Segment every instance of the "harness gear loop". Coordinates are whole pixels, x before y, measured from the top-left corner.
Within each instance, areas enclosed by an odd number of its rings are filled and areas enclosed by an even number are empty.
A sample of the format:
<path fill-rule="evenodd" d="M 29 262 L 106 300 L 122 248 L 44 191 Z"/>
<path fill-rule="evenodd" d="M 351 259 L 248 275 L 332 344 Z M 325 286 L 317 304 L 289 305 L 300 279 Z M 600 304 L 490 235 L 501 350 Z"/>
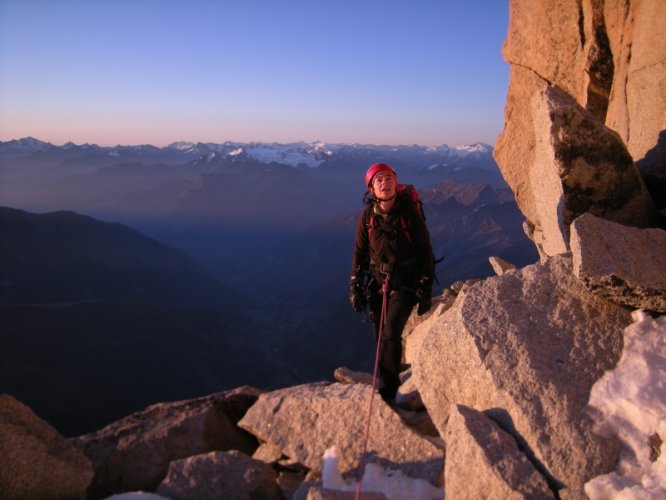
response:
<path fill-rule="evenodd" d="M 380 319 L 377 338 L 377 344 L 373 375 L 372 390 L 368 410 L 368 415 L 364 440 L 363 449 L 359 458 L 359 468 L 361 475 L 358 480 L 355 495 L 355 500 L 359 500 L 361 488 L 363 469 L 362 465 L 363 459 L 367 451 L 368 439 L 369 441 L 370 428 L 374 396 L 377 386 L 379 358 L 383 330 L 385 325 L 388 307 L 388 299 L 390 292 L 389 280 L 391 275 L 386 273 L 384 282 L 382 286 L 382 306 L 380 315 Z"/>

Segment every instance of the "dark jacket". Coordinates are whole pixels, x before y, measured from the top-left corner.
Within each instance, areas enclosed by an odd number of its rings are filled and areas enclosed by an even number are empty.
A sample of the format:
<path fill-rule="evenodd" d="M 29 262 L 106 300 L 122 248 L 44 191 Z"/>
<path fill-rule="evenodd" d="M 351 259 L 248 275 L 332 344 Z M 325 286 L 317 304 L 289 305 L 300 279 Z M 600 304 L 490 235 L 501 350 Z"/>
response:
<path fill-rule="evenodd" d="M 352 276 L 358 275 L 358 271 L 368 271 L 379 285 L 383 283 L 386 272 L 390 272 L 392 289 L 407 288 L 414 288 L 417 282 L 424 277 L 432 281 L 434 274 L 433 256 L 429 233 L 419 206 L 414 203 L 407 194 L 398 194 L 395 202 L 389 213 L 384 215 L 376 212 L 374 200 L 370 200 L 368 205 L 359 217 L 356 230 L 356 236 L 352 262 Z"/>

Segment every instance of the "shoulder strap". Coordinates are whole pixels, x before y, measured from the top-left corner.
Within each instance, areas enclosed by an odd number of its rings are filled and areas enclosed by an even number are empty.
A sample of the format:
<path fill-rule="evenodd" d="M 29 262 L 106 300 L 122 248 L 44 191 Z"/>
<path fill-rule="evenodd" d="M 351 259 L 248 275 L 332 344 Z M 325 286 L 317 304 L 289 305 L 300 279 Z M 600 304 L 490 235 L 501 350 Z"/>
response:
<path fill-rule="evenodd" d="M 367 229 L 368 233 L 368 239 L 371 236 L 374 224 L 374 214 L 371 205 L 368 205 L 364 210 L 364 218 L 365 222 L 364 223 Z"/>

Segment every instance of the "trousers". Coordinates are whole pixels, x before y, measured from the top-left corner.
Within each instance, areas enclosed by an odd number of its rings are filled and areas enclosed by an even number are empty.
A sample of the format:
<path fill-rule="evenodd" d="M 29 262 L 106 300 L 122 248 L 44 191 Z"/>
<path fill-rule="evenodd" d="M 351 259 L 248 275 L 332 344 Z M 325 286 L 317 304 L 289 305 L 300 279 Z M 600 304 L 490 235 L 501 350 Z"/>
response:
<path fill-rule="evenodd" d="M 416 302 L 414 292 L 407 290 L 396 290 L 389 293 L 385 323 L 383 327 L 381 343 L 379 350 L 378 370 L 384 385 L 379 390 L 381 396 L 385 399 L 394 399 L 400 383 L 399 377 L 402 357 L 402 332 Z M 369 301 L 369 308 L 376 342 L 378 340 L 383 296 L 381 292 L 372 294 Z"/>

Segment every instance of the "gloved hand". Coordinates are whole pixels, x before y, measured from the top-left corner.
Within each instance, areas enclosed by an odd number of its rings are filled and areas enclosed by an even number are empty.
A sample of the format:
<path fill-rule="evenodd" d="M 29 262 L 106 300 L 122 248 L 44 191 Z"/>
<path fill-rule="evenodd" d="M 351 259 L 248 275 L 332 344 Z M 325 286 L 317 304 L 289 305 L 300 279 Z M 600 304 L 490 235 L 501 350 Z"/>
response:
<path fill-rule="evenodd" d="M 349 293 L 349 300 L 353 308 L 357 313 L 361 313 L 365 310 L 366 304 L 366 299 L 362 288 L 361 281 L 357 276 L 353 276 L 350 278 Z"/>
<path fill-rule="evenodd" d="M 427 312 L 431 308 L 432 304 L 432 281 L 427 277 L 422 277 L 417 283 L 415 295 L 418 304 L 417 313 L 420 316 Z"/>

